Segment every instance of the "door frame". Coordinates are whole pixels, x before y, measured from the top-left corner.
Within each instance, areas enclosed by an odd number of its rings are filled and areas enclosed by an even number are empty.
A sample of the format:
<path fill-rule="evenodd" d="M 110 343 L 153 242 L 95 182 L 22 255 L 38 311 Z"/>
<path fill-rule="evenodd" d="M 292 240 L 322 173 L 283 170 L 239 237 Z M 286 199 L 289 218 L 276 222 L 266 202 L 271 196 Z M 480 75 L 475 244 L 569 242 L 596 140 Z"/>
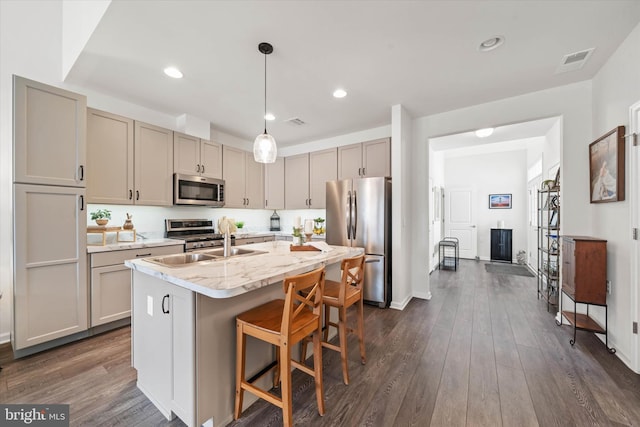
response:
<path fill-rule="evenodd" d="M 627 133 L 627 137 L 630 143 L 630 154 L 631 176 L 630 183 L 631 228 L 640 229 L 640 146 L 634 146 L 633 144 L 636 139 L 640 145 L 640 100 L 630 107 L 629 113 L 630 115 L 629 119 L 630 127 Z M 631 287 L 631 296 L 632 322 L 640 323 L 640 240 L 636 239 L 631 241 L 631 253 L 630 262 L 631 270 L 630 274 L 632 286 Z M 634 345 L 634 356 L 632 362 L 632 368 L 636 373 L 640 373 L 640 334 L 635 334 Z"/>

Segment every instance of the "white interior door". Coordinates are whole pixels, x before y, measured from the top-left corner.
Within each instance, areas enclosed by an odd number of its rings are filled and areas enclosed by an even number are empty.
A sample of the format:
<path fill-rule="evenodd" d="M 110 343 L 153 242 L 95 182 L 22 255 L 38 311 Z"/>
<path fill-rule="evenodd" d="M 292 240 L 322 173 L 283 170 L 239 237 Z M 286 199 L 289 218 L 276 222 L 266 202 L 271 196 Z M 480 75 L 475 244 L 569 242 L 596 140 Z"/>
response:
<path fill-rule="evenodd" d="M 638 230 L 640 227 L 640 144 L 640 122 L 640 101 L 631 106 L 630 111 L 630 128 L 627 133 L 634 136 L 626 140 L 630 142 L 631 150 L 631 184 L 630 193 L 632 198 L 631 203 L 632 227 Z M 640 320 L 640 235 L 632 241 L 631 273 L 632 285 L 632 296 L 635 292 L 635 296 L 631 305 L 633 309 L 632 314 L 632 321 L 638 323 Z M 635 372 L 640 372 L 640 335 L 635 334 L 635 357 L 633 362 Z"/>
<path fill-rule="evenodd" d="M 475 221 L 474 206 L 476 198 L 474 189 L 455 189 L 447 190 L 445 198 L 446 205 L 445 214 L 445 237 L 454 237 L 459 239 L 459 252 L 460 258 L 473 259 L 477 258 L 477 229 Z"/>

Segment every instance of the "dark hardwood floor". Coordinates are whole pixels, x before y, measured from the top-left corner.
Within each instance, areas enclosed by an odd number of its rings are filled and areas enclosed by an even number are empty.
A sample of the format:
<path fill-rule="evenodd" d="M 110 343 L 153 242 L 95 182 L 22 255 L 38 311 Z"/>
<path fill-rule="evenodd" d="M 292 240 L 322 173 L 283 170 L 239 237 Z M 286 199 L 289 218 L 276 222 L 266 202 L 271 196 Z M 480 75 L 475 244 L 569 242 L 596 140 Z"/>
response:
<path fill-rule="evenodd" d="M 592 334 L 579 331 L 576 347 L 569 346 L 570 328 L 556 326 L 553 313 L 547 313 L 545 304 L 536 298 L 536 278 L 486 273 L 483 262 L 462 260 L 458 271 L 435 271 L 431 276 L 432 299 L 428 301 L 414 299 L 403 312 L 366 306 L 365 315 L 367 365 L 361 365 L 355 335 L 349 341 L 350 386 L 343 385 L 339 354 L 325 349 L 323 355 L 326 413 L 323 417 L 318 416 L 312 378 L 294 371 L 294 422 L 298 425 L 329 426 L 531 426 L 601 426 L 640 425 L 640 376 L 630 371 Z M 123 328 L 86 340 L 14 361 L 8 344 L 0 347 L 0 403 L 69 403 L 72 426 L 183 426 L 178 419 L 168 422 L 135 386 L 135 372 L 130 366 L 130 328 Z M 277 426 L 282 424 L 279 408 L 258 400 L 232 426 Z"/>

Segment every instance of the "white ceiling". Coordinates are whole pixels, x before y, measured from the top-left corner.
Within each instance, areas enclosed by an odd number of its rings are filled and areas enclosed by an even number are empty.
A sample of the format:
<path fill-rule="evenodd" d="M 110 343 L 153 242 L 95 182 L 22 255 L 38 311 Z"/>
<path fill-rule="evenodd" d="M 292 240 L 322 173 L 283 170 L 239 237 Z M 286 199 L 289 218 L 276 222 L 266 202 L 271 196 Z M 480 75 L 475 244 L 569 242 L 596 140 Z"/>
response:
<path fill-rule="evenodd" d="M 592 77 L 640 20 L 640 0 L 548 1 L 228 1 L 113 1 L 69 74 L 66 81 L 177 117 L 186 114 L 210 121 L 214 128 L 251 141 L 263 128 L 264 57 L 256 48 L 263 40 L 272 43 L 275 51 L 267 59 L 268 110 L 276 115 L 276 120 L 266 125 L 281 147 L 389 124 L 391 105 L 402 104 L 414 118 L 593 78 Z M 563 55 L 594 47 L 593 55 L 581 70 L 555 75 Z M 502 47 L 489 52 L 479 52 L 477 47 L 484 39 L 501 34 L 507 39 Z M 166 78 L 161 69 L 172 64 L 184 71 L 183 80 Z M 337 86 L 348 90 L 348 97 L 338 100 L 330 95 Z M 283 121 L 295 116 L 307 123 L 299 127 Z"/>

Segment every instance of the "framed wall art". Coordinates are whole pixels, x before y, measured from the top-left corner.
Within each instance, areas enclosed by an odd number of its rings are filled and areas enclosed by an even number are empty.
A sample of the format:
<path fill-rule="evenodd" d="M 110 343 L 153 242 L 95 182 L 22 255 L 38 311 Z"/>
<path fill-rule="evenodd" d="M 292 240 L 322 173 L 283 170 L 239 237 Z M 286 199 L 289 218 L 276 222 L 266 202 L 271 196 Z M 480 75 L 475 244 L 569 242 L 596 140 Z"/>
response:
<path fill-rule="evenodd" d="M 622 201 L 625 199 L 625 147 L 624 140 L 625 126 L 618 126 L 589 145 L 590 194 L 590 203 L 600 203 Z"/>
<path fill-rule="evenodd" d="M 512 209 L 512 194 L 489 194 L 489 209 Z"/>

